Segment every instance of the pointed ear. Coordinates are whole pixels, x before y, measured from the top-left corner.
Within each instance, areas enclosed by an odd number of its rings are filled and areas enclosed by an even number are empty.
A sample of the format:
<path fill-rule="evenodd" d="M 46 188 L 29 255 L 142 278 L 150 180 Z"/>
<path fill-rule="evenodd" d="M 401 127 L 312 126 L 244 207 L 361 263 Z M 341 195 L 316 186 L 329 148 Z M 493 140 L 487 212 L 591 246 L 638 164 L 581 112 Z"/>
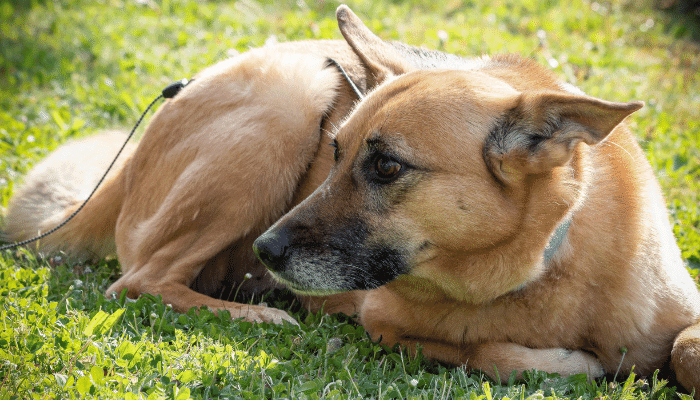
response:
<path fill-rule="evenodd" d="M 337 8 L 336 15 L 341 33 L 347 42 L 369 71 L 370 77 L 369 87 L 373 87 L 392 76 L 402 74 L 414 69 L 395 48 L 372 33 L 363 23 L 358 16 L 353 13 L 347 5 L 342 5 Z"/>
<path fill-rule="evenodd" d="M 587 96 L 568 94 L 550 91 L 522 92 L 517 105 L 504 113 L 490 133 L 484 146 L 484 157 L 494 175 L 505 183 L 524 175 L 545 173 L 555 167 L 564 165 L 570 160 L 577 145 L 582 142 L 591 145 L 595 145 L 607 137 L 627 116 L 644 106 L 642 101 L 624 103 L 610 102 Z"/>

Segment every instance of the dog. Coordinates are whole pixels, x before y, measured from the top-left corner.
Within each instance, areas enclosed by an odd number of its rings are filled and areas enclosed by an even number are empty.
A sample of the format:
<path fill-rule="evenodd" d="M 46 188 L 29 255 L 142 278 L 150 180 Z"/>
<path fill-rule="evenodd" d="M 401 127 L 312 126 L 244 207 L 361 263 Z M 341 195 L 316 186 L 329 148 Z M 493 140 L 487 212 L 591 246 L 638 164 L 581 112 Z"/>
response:
<path fill-rule="evenodd" d="M 480 369 L 496 380 L 534 368 L 564 375 L 586 373 L 593 379 L 616 370 L 646 375 L 670 362 L 678 380 L 700 400 L 700 293 L 685 268 L 673 236 L 662 194 L 647 160 L 624 121 L 642 102 L 616 103 L 589 97 L 532 61 L 511 55 L 468 59 L 379 40 L 346 5 L 338 7 L 337 18 L 344 41 L 289 42 L 255 49 L 206 69 L 155 113 L 138 146 L 133 146 L 76 218 L 40 243 L 39 251 L 61 250 L 84 258 L 116 253 L 124 273 L 106 292 L 135 298 L 142 293 L 159 294 L 179 312 L 203 305 L 249 321 L 295 322 L 286 312 L 261 305 L 235 303 L 221 293 L 234 286 L 255 293 L 283 285 L 295 291 L 308 309 L 354 314 L 373 339 L 390 346 L 398 343 L 438 361 Z M 123 135 L 109 133 L 64 146 L 37 166 L 10 202 L 5 229 L 6 239 L 19 240 L 50 229 L 77 208 L 105 163 L 79 149 L 110 148 Z M 348 80 L 328 59 L 341 64 Z"/>

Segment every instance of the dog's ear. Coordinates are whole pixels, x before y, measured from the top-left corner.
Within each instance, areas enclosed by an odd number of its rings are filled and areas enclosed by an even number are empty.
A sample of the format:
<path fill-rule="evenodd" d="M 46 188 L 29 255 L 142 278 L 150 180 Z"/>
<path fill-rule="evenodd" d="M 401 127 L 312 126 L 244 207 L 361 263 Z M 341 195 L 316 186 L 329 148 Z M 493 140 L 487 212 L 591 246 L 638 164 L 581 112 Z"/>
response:
<path fill-rule="evenodd" d="M 484 157 L 494 175 L 505 183 L 516 180 L 525 175 L 545 173 L 555 167 L 564 165 L 570 160 L 577 145 L 582 142 L 591 145 L 595 145 L 607 137 L 627 116 L 643 107 L 643 102 L 630 102 L 626 103 L 610 102 L 587 96 L 568 94 L 552 91 L 522 92 L 516 106 L 505 112 L 490 133 L 484 147 Z"/>
<path fill-rule="evenodd" d="M 344 38 L 367 68 L 369 72 L 368 80 L 370 81 L 368 86 L 373 87 L 394 75 L 399 75 L 414 69 L 397 50 L 389 44 L 378 37 L 367 28 L 356 14 L 354 14 L 347 5 L 342 5 L 337 8 L 336 15 L 340 30 Z"/>

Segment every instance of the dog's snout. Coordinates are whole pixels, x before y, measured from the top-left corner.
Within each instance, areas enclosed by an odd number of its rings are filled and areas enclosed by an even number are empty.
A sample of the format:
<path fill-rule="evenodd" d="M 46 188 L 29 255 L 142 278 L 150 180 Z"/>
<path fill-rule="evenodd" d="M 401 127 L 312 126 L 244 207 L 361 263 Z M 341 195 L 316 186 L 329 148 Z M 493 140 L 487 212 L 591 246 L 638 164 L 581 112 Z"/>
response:
<path fill-rule="evenodd" d="M 283 261 L 290 243 L 288 237 L 284 232 L 274 231 L 268 231 L 263 234 L 254 241 L 253 246 L 253 250 L 256 255 L 265 266 L 272 271 L 280 271 L 284 269 L 282 260 Z"/>

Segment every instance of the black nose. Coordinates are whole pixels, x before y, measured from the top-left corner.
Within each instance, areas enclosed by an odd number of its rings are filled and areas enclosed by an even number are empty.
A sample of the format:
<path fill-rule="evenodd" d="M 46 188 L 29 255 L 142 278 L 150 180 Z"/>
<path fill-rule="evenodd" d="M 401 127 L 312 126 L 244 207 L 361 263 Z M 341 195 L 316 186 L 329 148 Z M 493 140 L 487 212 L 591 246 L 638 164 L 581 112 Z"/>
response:
<path fill-rule="evenodd" d="M 289 244 L 288 236 L 284 232 L 274 231 L 267 231 L 256 239 L 253 244 L 253 251 L 263 264 L 270 270 L 279 272 L 284 269 L 284 260 Z"/>

